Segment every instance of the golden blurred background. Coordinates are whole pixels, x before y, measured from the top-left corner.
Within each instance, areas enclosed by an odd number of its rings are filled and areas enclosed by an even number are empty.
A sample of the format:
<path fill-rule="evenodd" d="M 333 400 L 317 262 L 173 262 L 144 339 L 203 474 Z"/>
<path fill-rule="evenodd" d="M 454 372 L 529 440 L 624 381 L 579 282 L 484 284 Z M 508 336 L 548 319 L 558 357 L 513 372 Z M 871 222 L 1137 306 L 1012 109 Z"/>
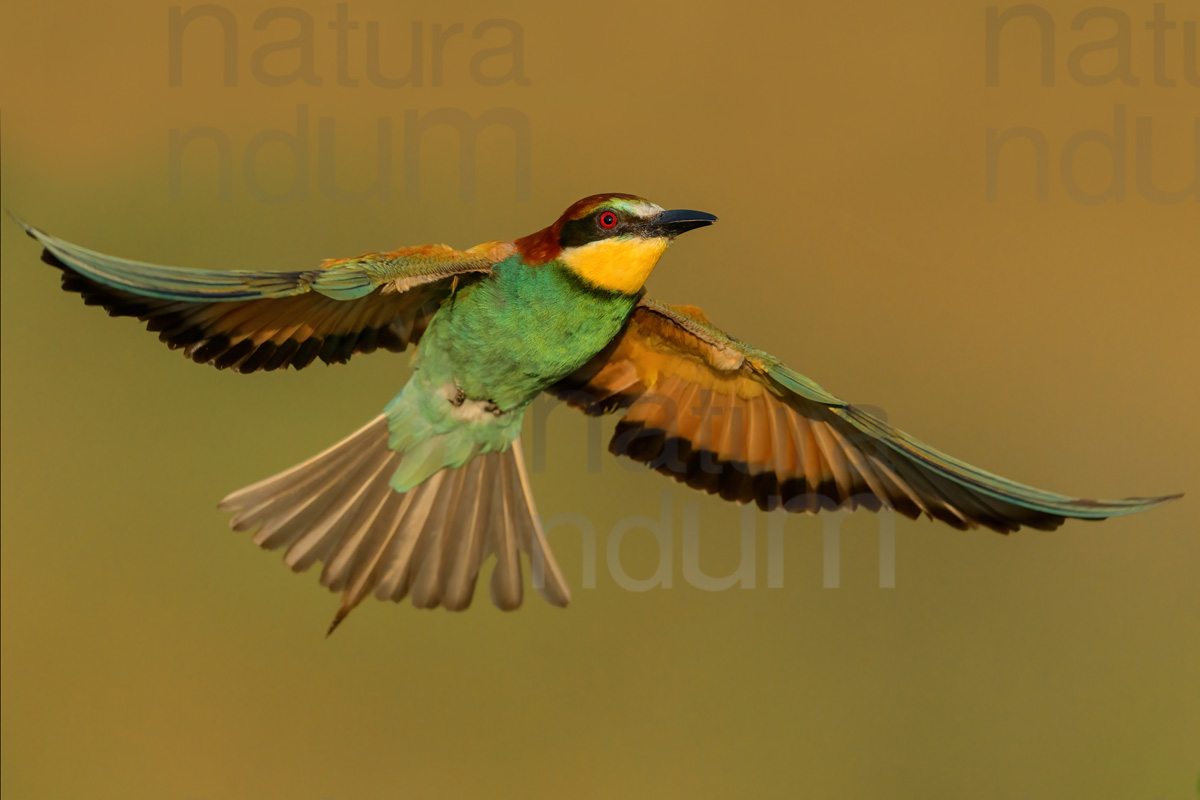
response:
<path fill-rule="evenodd" d="M 599 475 L 589 470 L 585 419 L 557 409 L 527 448 L 545 454 L 532 479 L 542 515 L 583 515 L 596 529 L 597 586 L 583 588 L 584 543 L 569 525 L 549 533 L 575 594 L 564 612 L 530 595 L 519 613 L 499 613 L 481 592 L 464 615 L 368 603 L 326 641 L 337 598 L 228 529 L 217 498 L 321 450 L 377 413 L 408 376 L 408 356 L 382 354 L 296 373 L 231 376 L 193 365 L 128 320 L 114 321 L 58 290 L 58 277 L 11 221 L 3 220 L 2 792 L 12 798 L 270 798 L 726 796 L 776 797 L 1175 798 L 1195 796 L 1200 763 L 1197 345 L 1200 235 L 1196 64 L 1185 65 L 1187 21 L 1194 38 L 1197 4 L 1168 1 L 1157 47 L 1152 2 L 1116 2 L 1117 13 L 1087 15 L 1087 3 L 1045 3 L 1001 25 L 991 87 L 987 71 L 987 5 L 971 0 L 823 4 L 378 2 L 220 5 L 187 23 L 190 7 L 159 2 L 30 4 L 5 1 L 0 32 L 2 205 L 61 237 L 118 256 L 196 267 L 306 269 L 321 259 L 430 241 L 464 245 L 536 231 L 584 194 L 618 190 L 720 215 L 721 223 L 680 240 L 649 284 L 657 298 L 702 306 L 719 326 L 773 353 L 844 398 L 886 409 L 890 421 L 967 461 L 1036 486 L 1090 497 L 1194 493 L 1147 515 L 1004 536 L 897 520 L 895 589 L 879 588 L 877 521 L 855 514 L 842 527 L 840 588 L 823 588 L 821 521 L 800 516 L 787 521 L 785 587 L 766 588 L 766 515 L 757 514 L 757 587 L 705 592 L 683 580 L 679 555 L 684 504 L 699 504 L 703 570 L 719 577 L 738 567 L 740 510 L 604 456 Z M 660 518 L 664 492 L 672 520 L 672 588 L 626 592 L 604 565 L 607 534 L 633 514 Z M 645 530 L 624 537 L 620 562 L 631 577 L 653 575 L 660 552 Z M 464 181 L 455 118 L 474 120 L 493 110 Z M 988 197 L 988 141 L 1016 128 L 1030 129 L 1000 148 Z M 379 165 L 379 126 L 389 130 L 390 175 Z M 226 76 L 223 31 L 235 33 L 234 75 Z M 1124 192 L 1103 201 L 1117 167 Z M 387 192 L 353 198 L 378 179 Z"/>

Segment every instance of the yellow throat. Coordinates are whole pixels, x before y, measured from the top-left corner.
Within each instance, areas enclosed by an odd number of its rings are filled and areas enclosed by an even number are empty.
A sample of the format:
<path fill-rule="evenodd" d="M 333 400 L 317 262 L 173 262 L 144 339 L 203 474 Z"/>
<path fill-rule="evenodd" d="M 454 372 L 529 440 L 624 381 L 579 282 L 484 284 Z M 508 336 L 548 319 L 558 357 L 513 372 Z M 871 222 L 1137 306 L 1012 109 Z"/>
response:
<path fill-rule="evenodd" d="M 640 290 L 670 242 L 669 238 L 652 238 L 622 237 L 602 240 L 563 250 L 560 258 L 574 273 L 594 285 L 607 290 L 635 294 Z"/>

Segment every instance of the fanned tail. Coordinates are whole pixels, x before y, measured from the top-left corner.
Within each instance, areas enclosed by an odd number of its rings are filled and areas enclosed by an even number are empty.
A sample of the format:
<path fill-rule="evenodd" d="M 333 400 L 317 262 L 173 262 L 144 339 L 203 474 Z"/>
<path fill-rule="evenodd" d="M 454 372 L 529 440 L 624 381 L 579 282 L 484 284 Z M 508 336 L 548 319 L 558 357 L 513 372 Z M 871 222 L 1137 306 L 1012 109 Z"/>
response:
<path fill-rule="evenodd" d="M 470 604 L 481 565 L 494 555 L 497 559 L 490 583 L 492 602 L 505 611 L 519 607 L 523 596 L 520 553 L 530 556 L 534 586 L 551 605 L 565 606 L 571 596 L 538 520 L 518 440 L 509 449 L 477 455 L 459 468 L 443 469 L 408 491 L 395 491 L 389 483 L 406 456 L 388 448 L 388 418 L 382 414 L 340 442 L 299 465 L 226 496 L 218 507 L 237 514 L 230 523 L 236 531 L 256 531 L 254 542 L 268 550 L 284 549 L 284 562 L 298 572 L 322 562 L 321 584 L 343 595 L 330 632 L 372 591 L 377 598 L 399 601 L 410 595 L 415 607 L 463 610 Z"/>

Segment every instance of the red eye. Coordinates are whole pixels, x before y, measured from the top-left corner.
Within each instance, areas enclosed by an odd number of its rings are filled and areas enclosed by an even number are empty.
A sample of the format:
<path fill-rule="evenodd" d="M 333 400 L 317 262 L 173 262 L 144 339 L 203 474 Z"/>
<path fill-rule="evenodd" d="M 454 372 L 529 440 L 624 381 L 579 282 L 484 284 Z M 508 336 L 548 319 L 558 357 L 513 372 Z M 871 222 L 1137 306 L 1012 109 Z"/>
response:
<path fill-rule="evenodd" d="M 608 229 L 614 228 L 618 221 L 617 215 L 611 211 L 604 211 L 598 218 L 599 225 L 603 228 Z"/>

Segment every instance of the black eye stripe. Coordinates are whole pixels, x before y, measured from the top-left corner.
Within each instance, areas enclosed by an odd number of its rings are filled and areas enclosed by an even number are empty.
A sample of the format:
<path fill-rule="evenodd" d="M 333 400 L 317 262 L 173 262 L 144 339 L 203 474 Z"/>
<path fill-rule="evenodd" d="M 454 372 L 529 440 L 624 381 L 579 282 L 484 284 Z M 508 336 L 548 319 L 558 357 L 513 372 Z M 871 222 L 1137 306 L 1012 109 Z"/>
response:
<path fill-rule="evenodd" d="M 624 220 L 619 213 L 610 209 L 604 209 L 579 219 L 569 221 L 563 225 L 559 238 L 559 244 L 561 248 L 576 247 L 620 234 L 630 227 L 628 220 Z M 605 225 L 611 218 L 611 224 Z"/>

